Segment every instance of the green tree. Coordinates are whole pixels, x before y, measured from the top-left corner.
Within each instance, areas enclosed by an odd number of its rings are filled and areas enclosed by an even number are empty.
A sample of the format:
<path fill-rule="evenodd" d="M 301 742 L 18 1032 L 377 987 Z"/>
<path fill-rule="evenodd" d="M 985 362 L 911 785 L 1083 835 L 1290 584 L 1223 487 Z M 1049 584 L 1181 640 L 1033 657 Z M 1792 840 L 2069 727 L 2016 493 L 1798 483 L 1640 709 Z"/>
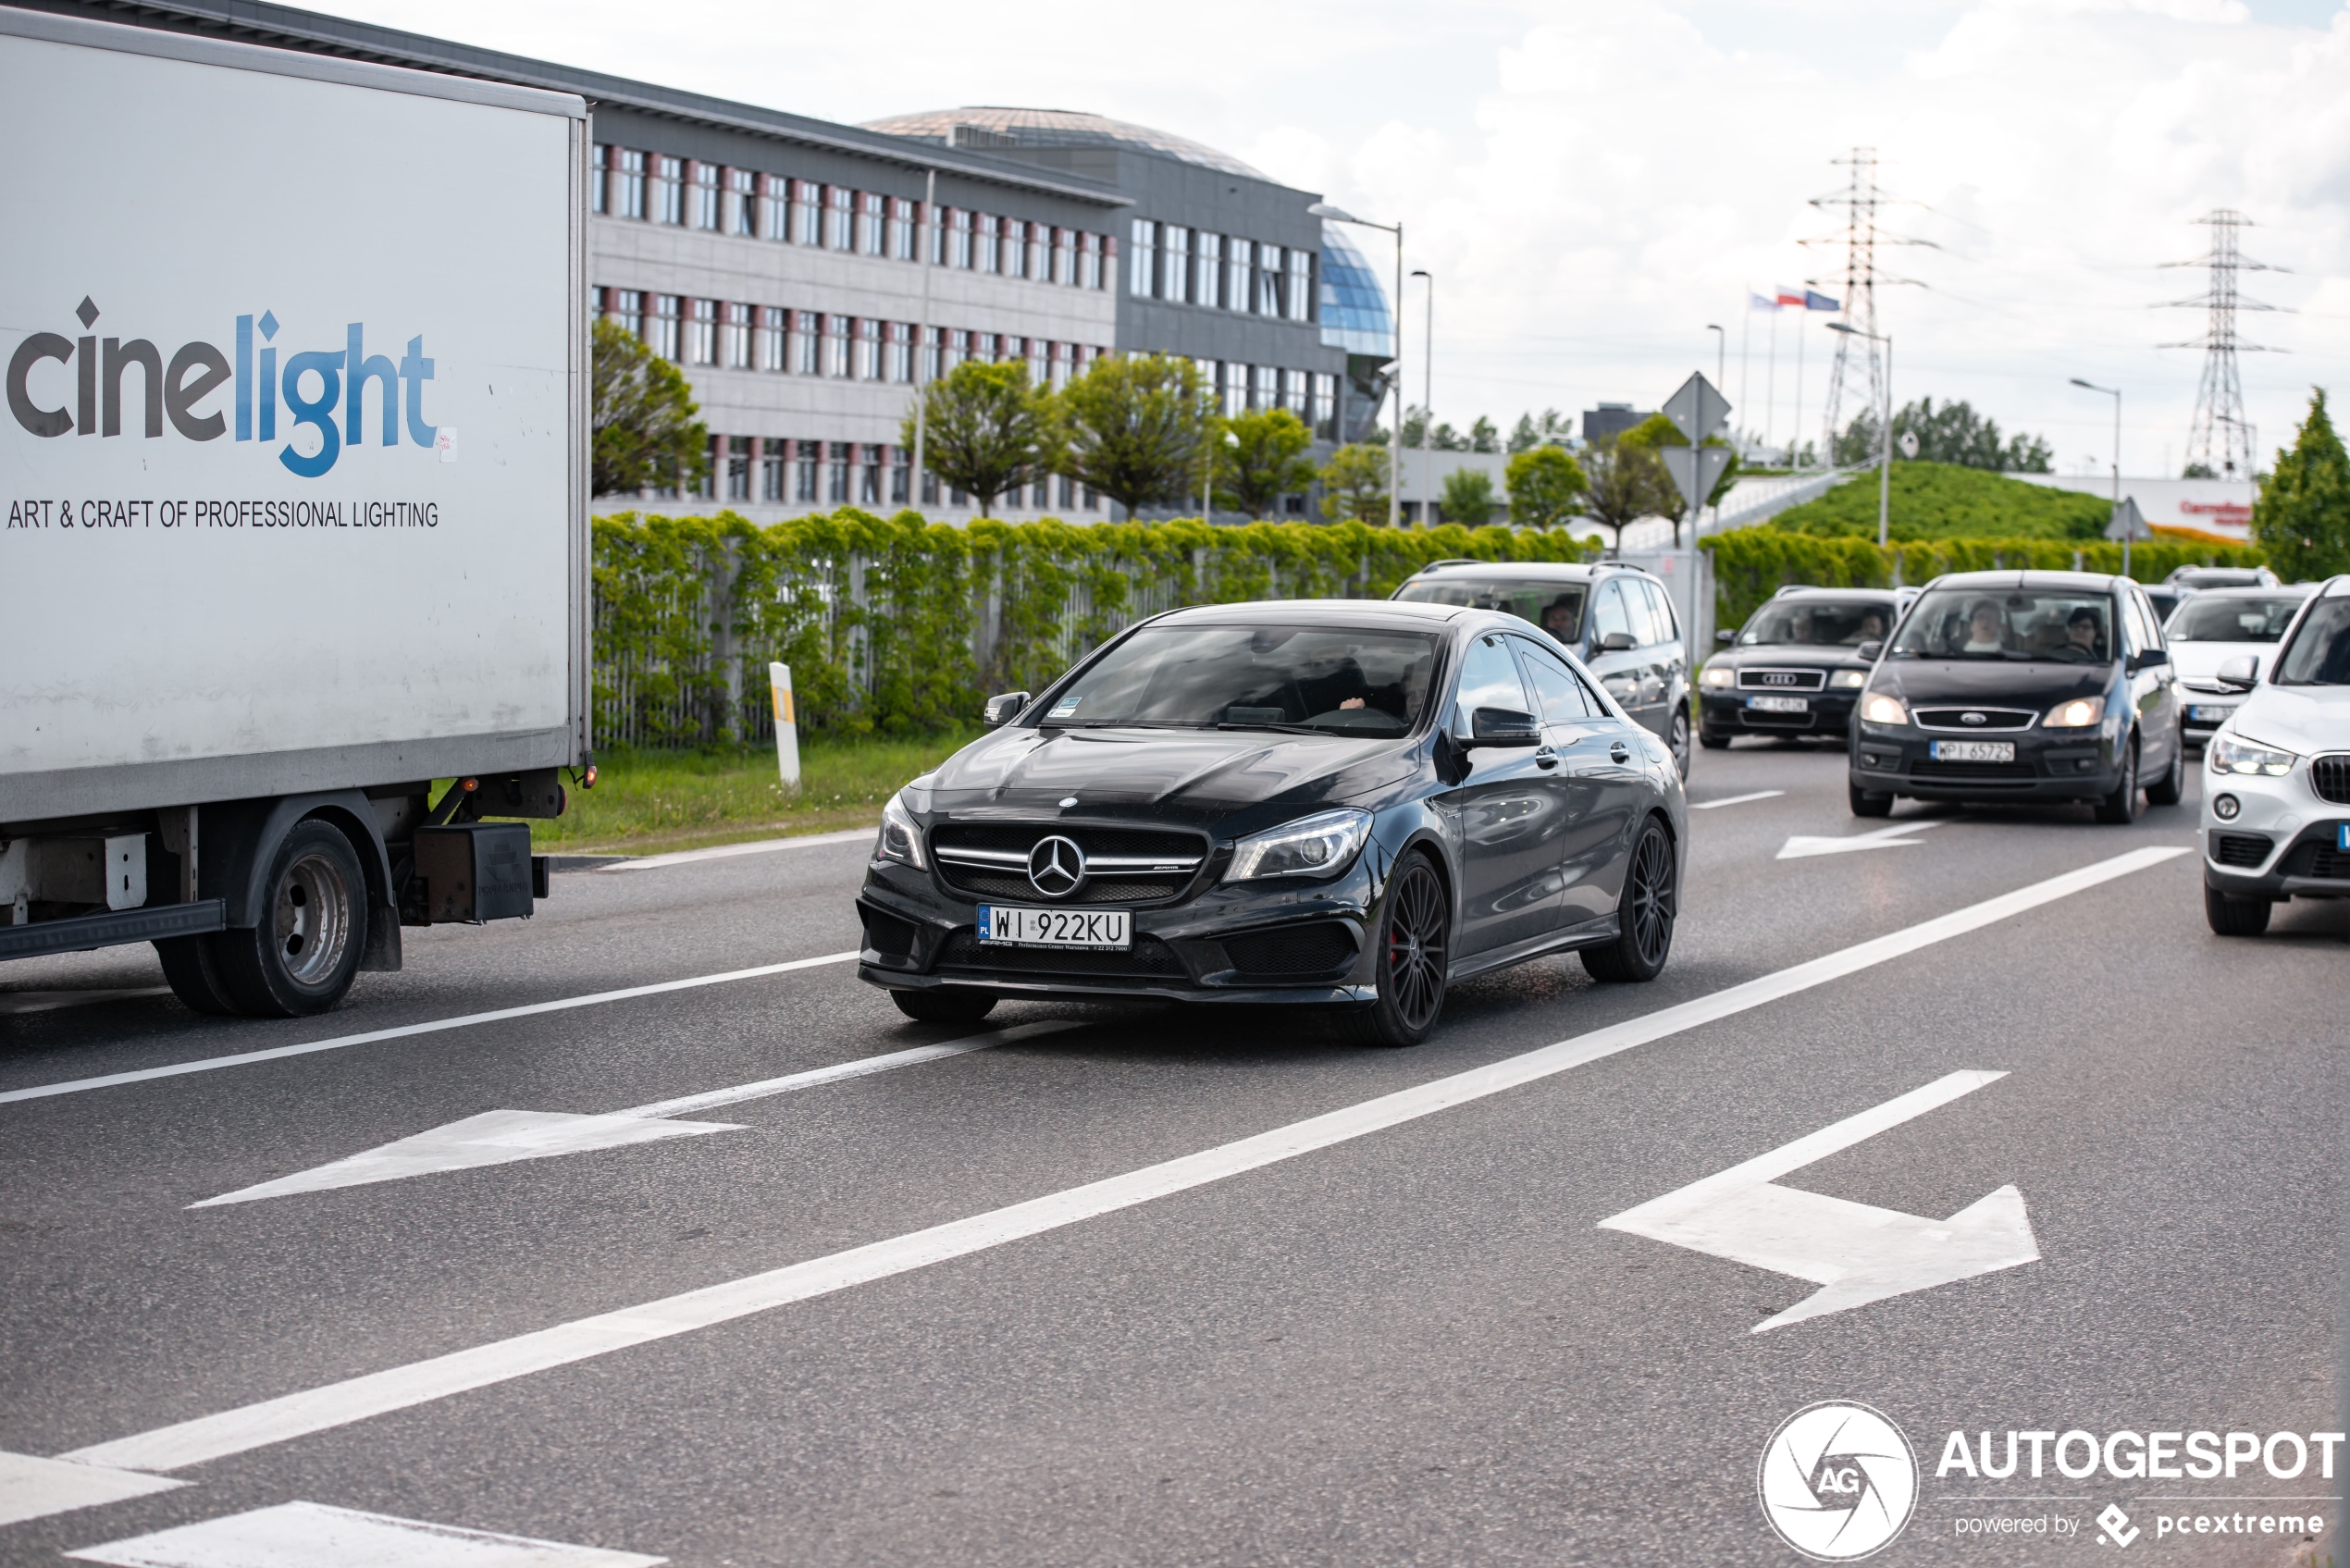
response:
<path fill-rule="evenodd" d="M 2324 390 L 2314 389 L 2308 413 L 2291 449 L 2279 451 L 2273 473 L 2261 486 L 2251 521 L 2252 539 L 2265 550 L 2269 563 L 2286 581 L 2308 580 L 2350 571 L 2350 457 L 2330 420 Z"/>
<path fill-rule="evenodd" d="M 653 485 L 697 491 L 711 469 L 711 439 L 707 426 L 700 422 L 686 377 L 675 365 L 654 355 L 641 339 L 608 317 L 596 321 L 592 340 L 592 489 L 599 496 L 632 494 Z"/>
<path fill-rule="evenodd" d="M 1530 413 L 1523 414 L 1511 432 L 1504 450 L 1513 454 L 1528 451 L 1544 445 L 1565 446 L 1571 435 L 1571 421 L 1554 407 L 1543 411 L 1539 419 Z"/>
<path fill-rule="evenodd" d="M 1483 469 L 1465 468 L 1456 470 L 1447 476 L 1442 487 L 1440 504 L 1443 520 L 1470 527 L 1484 526 L 1502 504 L 1495 493 L 1490 476 Z"/>
<path fill-rule="evenodd" d="M 1317 468 L 1302 455 L 1311 446 L 1312 434 L 1303 421 L 1287 409 L 1255 410 L 1218 421 L 1220 436 L 1211 443 L 1215 462 L 1215 503 L 1258 519 L 1268 516 L 1281 497 L 1306 489 L 1317 479 Z"/>
<path fill-rule="evenodd" d="M 1502 449 L 1499 432 L 1490 418 L 1480 415 L 1472 424 L 1467 439 L 1471 451 L 1482 453 L 1498 453 Z"/>
<path fill-rule="evenodd" d="M 1142 506 L 1178 501 L 1195 493 L 1215 418 L 1214 393 L 1190 359 L 1156 354 L 1101 356 L 1085 374 L 1070 381 L 1053 401 L 1057 469 L 1123 504 L 1130 518 Z"/>
<path fill-rule="evenodd" d="M 1008 490 L 1025 484 L 1046 470 L 1050 433 L 1047 395 L 1031 384 L 1025 361 L 966 362 L 923 389 L 925 467 L 953 488 L 977 497 L 983 516 L 990 515 L 994 500 Z M 915 416 L 909 411 L 901 426 L 901 444 L 909 449 L 915 445 Z"/>
<path fill-rule="evenodd" d="M 1685 447 L 1688 443 L 1667 416 L 1656 413 L 1622 435 L 1619 440 L 1653 451 L 1664 447 Z M 1675 523 L 1675 548 L 1680 544 L 1680 525 L 1689 518 L 1690 510 L 1666 475 L 1665 490 L 1670 502 L 1658 512 Z M 1717 505 L 1725 497 L 1742 468 L 1734 450 L 1720 478 L 1706 497 L 1705 504 Z M 1722 437 L 1708 437 L 1703 444 L 1719 448 L 1729 445 Z"/>
<path fill-rule="evenodd" d="M 1387 521 L 1389 510 L 1390 453 L 1386 447 L 1361 443 L 1340 448 L 1319 474 L 1325 491 L 1322 507 L 1326 517 L 1334 522 L 1354 520 L 1379 526 Z"/>
<path fill-rule="evenodd" d="M 2018 433 L 2003 440 L 1997 422 L 1977 414 L 1965 401 L 1936 406 L 1931 397 L 1906 405 L 1892 417 L 1893 451 L 1897 461 L 1908 461 L 1899 445 L 1904 435 L 1914 435 L 1919 442 L 1914 461 L 1936 462 L 1998 472 L 2050 473 L 2053 451 L 2045 437 Z M 1875 411 L 1870 410 L 1858 414 L 1845 432 L 1834 438 L 1834 456 L 1840 466 L 1875 463 L 1881 451 Z"/>
<path fill-rule="evenodd" d="M 1661 460 L 1650 445 L 1631 440 L 1629 431 L 1592 445 L 1584 459 L 1588 483 L 1585 512 L 1593 522 L 1613 530 L 1619 549 L 1623 526 L 1648 515 L 1670 516 L 1682 503 Z"/>
<path fill-rule="evenodd" d="M 1589 488 L 1589 479 L 1574 457 L 1557 446 L 1540 445 L 1517 451 L 1508 462 L 1504 475 L 1511 522 L 1521 526 L 1547 529 L 1563 525 L 1580 510 L 1579 501 Z"/>

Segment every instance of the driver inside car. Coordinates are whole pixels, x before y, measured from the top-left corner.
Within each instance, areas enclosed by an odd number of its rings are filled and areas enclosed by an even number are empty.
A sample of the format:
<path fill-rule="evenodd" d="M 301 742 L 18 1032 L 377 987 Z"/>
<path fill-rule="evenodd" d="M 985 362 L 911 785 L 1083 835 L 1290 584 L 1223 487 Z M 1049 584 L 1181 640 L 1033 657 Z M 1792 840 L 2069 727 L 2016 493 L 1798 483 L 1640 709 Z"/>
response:
<path fill-rule="evenodd" d="M 2094 661 L 2100 659 L 2098 617 L 2088 606 L 2082 606 L 2072 612 L 2067 623 L 2067 642 L 2063 650 L 2075 657 Z"/>

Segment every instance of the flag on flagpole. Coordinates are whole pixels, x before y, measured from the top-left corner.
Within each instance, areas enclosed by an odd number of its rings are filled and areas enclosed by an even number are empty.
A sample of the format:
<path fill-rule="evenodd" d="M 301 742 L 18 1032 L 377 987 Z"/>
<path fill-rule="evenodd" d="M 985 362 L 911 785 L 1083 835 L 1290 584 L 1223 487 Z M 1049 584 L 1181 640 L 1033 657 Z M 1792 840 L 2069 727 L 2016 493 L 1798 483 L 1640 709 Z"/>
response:
<path fill-rule="evenodd" d="M 1780 302 L 1773 297 L 1750 291 L 1750 311 L 1775 311 Z"/>
<path fill-rule="evenodd" d="M 1806 290 L 1802 303 L 1804 308 L 1810 311 L 1837 312 L 1842 309 L 1840 301 L 1813 290 Z"/>
<path fill-rule="evenodd" d="M 1787 307 L 1802 308 L 1805 304 L 1805 290 L 1799 289 L 1791 289 L 1786 286 L 1778 286 L 1775 302 L 1777 307 Z"/>

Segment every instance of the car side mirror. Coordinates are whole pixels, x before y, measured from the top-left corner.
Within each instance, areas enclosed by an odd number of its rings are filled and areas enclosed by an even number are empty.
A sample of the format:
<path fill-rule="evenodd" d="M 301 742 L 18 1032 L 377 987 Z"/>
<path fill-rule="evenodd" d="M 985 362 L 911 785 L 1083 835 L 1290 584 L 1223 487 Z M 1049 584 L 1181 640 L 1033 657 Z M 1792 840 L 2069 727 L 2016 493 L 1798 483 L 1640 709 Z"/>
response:
<path fill-rule="evenodd" d="M 2258 661 L 2255 656 L 2244 655 L 2231 658 L 2221 662 L 2215 673 L 2215 680 L 2221 687 L 2232 692 L 2250 691 L 2258 682 Z"/>
<path fill-rule="evenodd" d="M 985 700 L 982 721 L 985 726 L 991 728 L 997 727 L 1008 722 L 1025 709 L 1032 696 L 1024 690 L 994 695 Z"/>
<path fill-rule="evenodd" d="M 1727 646 L 1731 645 L 1735 642 L 1736 635 L 1734 630 L 1716 630 L 1715 640 L 1719 645 Z"/>
<path fill-rule="evenodd" d="M 1540 744 L 1540 724 L 1532 713 L 1501 708 L 1480 707 L 1473 710 L 1470 746 L 1499 747 L 1532 747 Z"/>
<path fill-rule="evenodd" d="M 1871 640 L 1861 643 L 1855 650 L 1856 658 L 1865 661 L 1874 662 L 1881 658 L 1884 650 L 1884 643 L 1880 640 Z"/>
<path fill-rule="evenodd" d="M 2134 673 L 2140 670 L 2166 665 L 2170 662 L 2167 649 L 2156 648 L 2146 649 L 2132 657 L 2129 661 L 2131 671 Z"/>
<path fill-rule="evenodd" d="M 1629 632 L 1614 631 L 1606 634 L 1601 638 L 1598 646 L 1601 651 L 1619 651 L 1630 649 L 1638 646 L 1635 638 Z"/>

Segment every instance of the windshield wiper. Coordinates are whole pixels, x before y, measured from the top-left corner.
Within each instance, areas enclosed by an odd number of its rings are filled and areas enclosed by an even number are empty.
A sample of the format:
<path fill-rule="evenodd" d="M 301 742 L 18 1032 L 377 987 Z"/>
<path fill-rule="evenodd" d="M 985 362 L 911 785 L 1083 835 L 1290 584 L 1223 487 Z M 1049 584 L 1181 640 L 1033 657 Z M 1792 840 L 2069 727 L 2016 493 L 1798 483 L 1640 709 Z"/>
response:
<path fill-rule="evenodd" d="M 1267 731 L 1302 735 L 1325 735 L 1332 732 L 1312 726 L 1275 722 L 1219 722 L 1214 727 L 1221 731 Z"/>

